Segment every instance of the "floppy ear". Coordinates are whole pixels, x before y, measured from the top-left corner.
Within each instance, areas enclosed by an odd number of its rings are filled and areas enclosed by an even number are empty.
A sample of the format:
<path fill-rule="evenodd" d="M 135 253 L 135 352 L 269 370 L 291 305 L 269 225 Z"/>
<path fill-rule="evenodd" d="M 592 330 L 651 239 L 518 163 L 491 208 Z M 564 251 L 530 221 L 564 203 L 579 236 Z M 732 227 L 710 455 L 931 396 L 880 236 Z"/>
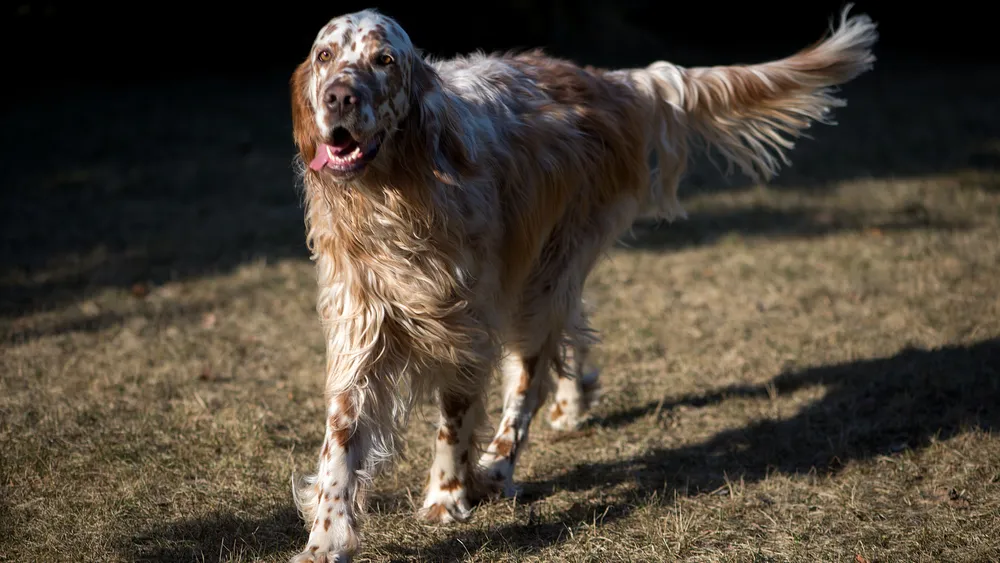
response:
<path fill-rule="evenodd" d="M 302 158 L 306 164 L 311 162 L 315 155 L 320 134 L 314 118 L 314 110 L 308 98 L 308 91 L 311 66 L 311 59 L 306 59 L 297 68 L 290 79 L 291 97 L 291 106 L 293 133 L 293 138 Z"/>
<path fill-rule="evenodd" d="M 416 113 L 421 147 L 430 157 L 435 177 L 446 184 L 457 186 L 461 177 L 470 175 L 475 171 L 473 150 L 466 142 L 464 128 L 456 111 L 442 91 L 438 75 L 427 63 L 417 58 L 412 74 L 411 95 L 411 111 Z"/>

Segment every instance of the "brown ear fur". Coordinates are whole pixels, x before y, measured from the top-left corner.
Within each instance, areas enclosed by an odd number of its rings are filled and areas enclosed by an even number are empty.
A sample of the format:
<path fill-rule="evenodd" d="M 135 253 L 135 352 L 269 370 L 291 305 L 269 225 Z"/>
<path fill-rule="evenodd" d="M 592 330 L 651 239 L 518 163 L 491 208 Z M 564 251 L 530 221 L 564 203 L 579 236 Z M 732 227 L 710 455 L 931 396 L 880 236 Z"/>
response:
<path fill-rule="evenodd" d="M 315 157 L 317 146 L 317 141 L 320 135 L 319 130 L 315 123 L 314 111 L 307 96 L 307 90 L 311 68 L 311 59 L 306 59 L 297 67 L 290 80 L 291 96 L 291 106 L 293 133 L 293 138 L 303 160 L 307 164 Z"/>
<path fill-rule="evenodd" d="M 430 158 L 434 174 L 437 179 L 449 185 L 458 185 L 461 177 L 471 175 L 475 169 L 474 158 L 464 140 L 460 118 L 442 91 L 437 73 L 424 61 L 417 59 L 412 72 L 411 99 L 411 117 L 416 119 L 418 126 L 418 150 L 422 149 Z"/>

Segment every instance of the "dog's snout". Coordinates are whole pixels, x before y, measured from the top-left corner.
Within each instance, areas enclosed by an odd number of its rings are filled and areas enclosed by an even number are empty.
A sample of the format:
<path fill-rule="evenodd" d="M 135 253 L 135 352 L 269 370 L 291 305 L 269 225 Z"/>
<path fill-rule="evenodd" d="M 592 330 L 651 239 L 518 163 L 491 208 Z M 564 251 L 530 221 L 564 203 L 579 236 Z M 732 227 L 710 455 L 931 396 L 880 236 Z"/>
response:
<path fill-rule="evenodd" d="M 343 114 L 356 108 L 359 101 L 359 95 L 357 91 L 348 85 L 341 83 L 334 83 L 327 88 L 324 94 L 324 103 L 329 110 L 336 113 Z"/>

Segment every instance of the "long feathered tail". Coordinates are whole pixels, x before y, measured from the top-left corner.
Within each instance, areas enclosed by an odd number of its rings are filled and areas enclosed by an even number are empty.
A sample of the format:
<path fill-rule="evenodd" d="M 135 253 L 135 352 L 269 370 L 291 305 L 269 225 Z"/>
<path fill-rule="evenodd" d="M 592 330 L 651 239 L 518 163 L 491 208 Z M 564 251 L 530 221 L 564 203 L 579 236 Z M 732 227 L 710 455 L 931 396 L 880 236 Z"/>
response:
<path fill-rule="evenodd" d="M 841 14 L 839 26 L 832 26 L 827 37 L 787 58 L 760 64 L 685 68 L 662 61 L 628 72 L 636 87 L 655 98 L 657 121 L 660 125 L 655 142 L 660 186 L 654 186 L 663 206 L 675 207 L 676 182 L 687 155 L 687 142 L 700 139 L 718 150 L 728 161 L 730 171 L 733 163 L 754 180 L 771 179 L 783 164 L 788 166 L 787 152 L 794 147 L 794 142 L 812 122 L 834 124 L 830 114 L 833 108 L 844 106 L 846 102 L 833 95 L 833 88 L 850 81 L 871 68 L 875 60 L 871 50 L 878 37 L 875 23 L 866 15 L 847 16 L 852 6 L 848 5 Z"/>

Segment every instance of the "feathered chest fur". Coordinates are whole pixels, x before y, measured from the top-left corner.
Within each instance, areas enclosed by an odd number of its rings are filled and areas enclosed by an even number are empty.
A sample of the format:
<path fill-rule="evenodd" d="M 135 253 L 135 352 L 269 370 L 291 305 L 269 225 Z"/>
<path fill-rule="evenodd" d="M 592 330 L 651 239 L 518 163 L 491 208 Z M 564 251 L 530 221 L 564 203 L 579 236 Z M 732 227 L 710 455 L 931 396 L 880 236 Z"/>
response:
<path fill-rule="evenodd" d="M 326 329 L 328 351 L 408 363 L 461 364 L 482 357 L 495 338 L 489 333 L 476 300 L 490 298 L 489 283 L 483 283 L 483 265 L 474 257 L 483 252 L 484 232 L 469 232 L 470 223 L 456 220 L 457 202 L 436 201 L 388 189 L 376 195 L 342 189 L 334 193 L 325 185 L 307 182 L 307 240 L 317 266 L 318 295 L 317 310 Z M 405 350 L 409 357 L 399 357 Z"/>

